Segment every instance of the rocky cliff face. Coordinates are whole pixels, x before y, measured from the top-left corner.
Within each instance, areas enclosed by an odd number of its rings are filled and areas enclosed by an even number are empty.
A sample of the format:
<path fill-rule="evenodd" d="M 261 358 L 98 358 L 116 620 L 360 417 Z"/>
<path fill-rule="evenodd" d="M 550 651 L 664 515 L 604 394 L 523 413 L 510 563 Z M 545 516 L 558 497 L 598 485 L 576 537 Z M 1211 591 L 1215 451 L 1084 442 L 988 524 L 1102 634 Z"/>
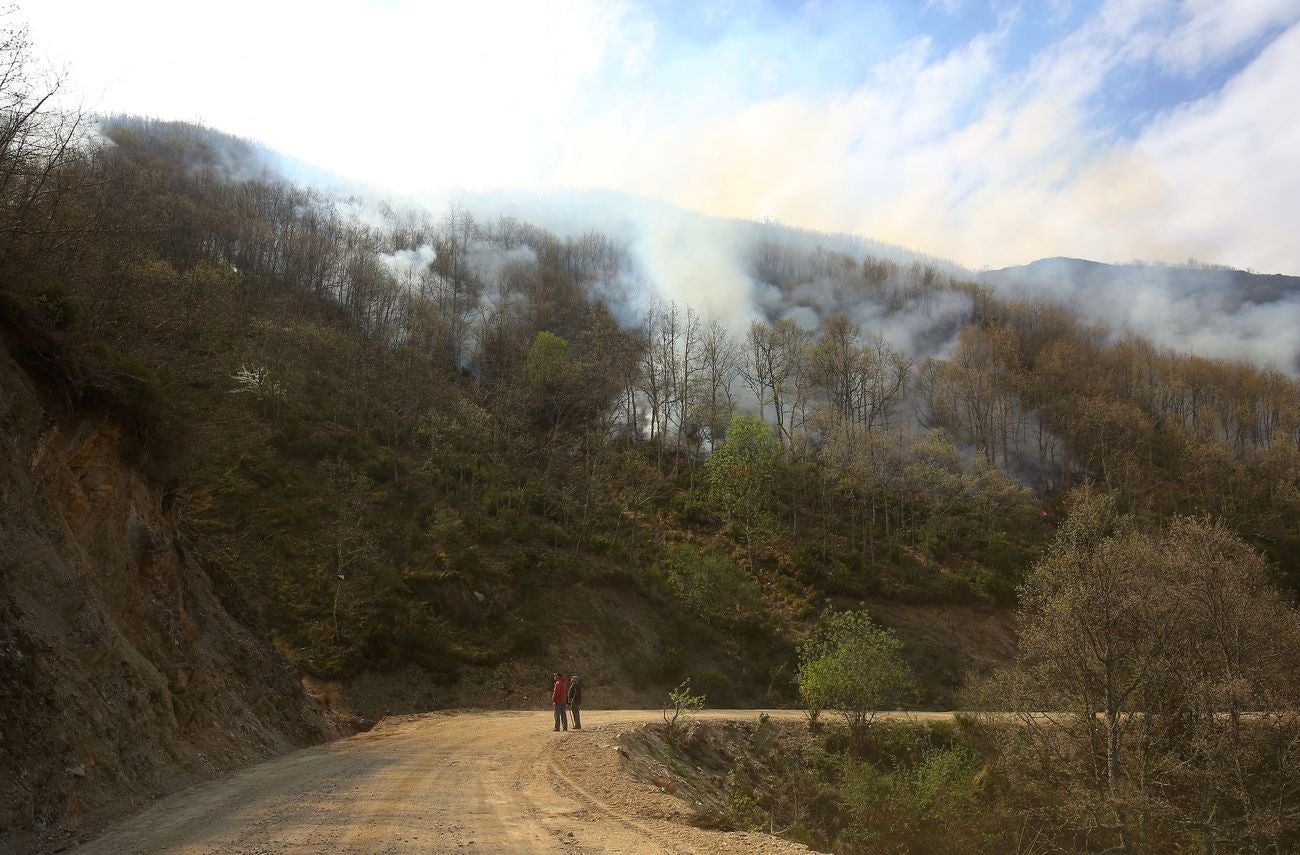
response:
<path fill-rule="evenodd" d="M 0 346 L 0 851 L 49 846 L 128 811 L 134 805 L 225 770 L 337 734 L 327 712 L 303 691 L 282 657 L 227 613 L 198 559 L 187 546 L 164 491 L 124 458 L 120 431 L 109 418 L 54 412 L 31 377 Z"/>

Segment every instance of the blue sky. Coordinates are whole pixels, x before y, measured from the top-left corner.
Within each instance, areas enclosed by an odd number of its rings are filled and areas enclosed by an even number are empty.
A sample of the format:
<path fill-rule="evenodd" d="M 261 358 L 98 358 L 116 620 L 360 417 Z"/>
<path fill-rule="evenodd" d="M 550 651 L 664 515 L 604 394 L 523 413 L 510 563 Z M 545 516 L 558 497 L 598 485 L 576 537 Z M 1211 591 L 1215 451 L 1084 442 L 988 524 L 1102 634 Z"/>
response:
<path fill-rule="evenodd" d="M 760 55 L 780 69 L 770 77 L 720 78 L 742 85 L 737 95 L 757 99 L 793 93 L 815 96 L 850 92 L 870 78 L 873 68 L 890 60 L 904 43 L 925 39 L 937 56 L 957 51 L 981 34 L 1001 33 L 995 72 L 1004 76 L 1024 74 L 1034 60 L 1103 9 L 1102 1 L 1020 3 L 932 2 L 729 2 L 672 2 L 647 4 L 641 8 L 657 32 L 649 62 L 668 74 L 732 64 L 744 54 L 753 62 Z M 1251 31 L 1250 35 L 1197 67 L 1170 69 L 1148 56 L 1116 67 L 1092 102 L 1097 121 L 1112 125 L 1117 133 L 1134 133 L 1157 112 L 1218 90 L 1295 18 L 1278 2 L 1278 16 Z M 1182 11 L 1177 4 L 1162 4 L 1151 12 L 1152 29 L 1177 27 Z M 666 82 L 651 74 L 645 82 L 654 85 Z"/>
<path fill-rule="evenodd" d="M 161 0 L 45 0 L 22 7 L 39 47 L 75 81 L 68 93 L 93 108 L 205 121 L 351 176 L 410 193 L 453 187 L 599 187 L 648 196 L 715 215 L 778 219 L 804 227 L 855 232 L 917 248 L 975 267 L 1008 265 L 1059 253 L 1111 261 L 1199 259 L 1275 272 L 1300 273 L 1296 204 L 1300 185 L 1300 0 L 1041 0 L 787 3 L 735 0 L 652 2 L 482 0 L 474 4 L 356 0 L 235 0 L 204 7 Z"/>

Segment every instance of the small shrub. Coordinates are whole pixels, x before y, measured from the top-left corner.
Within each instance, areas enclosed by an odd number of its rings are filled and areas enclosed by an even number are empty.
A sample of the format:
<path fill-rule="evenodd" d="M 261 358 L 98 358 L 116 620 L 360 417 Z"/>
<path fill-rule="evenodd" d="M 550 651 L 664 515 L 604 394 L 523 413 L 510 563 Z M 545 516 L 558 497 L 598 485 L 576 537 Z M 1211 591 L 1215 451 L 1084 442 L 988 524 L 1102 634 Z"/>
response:
<path fill-rule="evenodd" d="M 676 494 L 669 501 L 669 509 L 680 522 L 687 525 L 696 526 L 706 525 L 714 521 L 714 517 L 708 506 L 691 494 Z"/>
<path fill-rule="evenodd" d="M 659 682 L 668 682 L 680 678 L 685 666 L 685 659 L 684 652 L 679 645 L 668 645 L 658 659 L 651 671 L 652 678 Z"/>
<path fill-rule="evenodd" d="M 948 747 L 930 749 L 911 771 L 909 780 L 910 808 L 916 813 L 920 825 L 931 827 L 960 823 L 975 807 L 976 787 L 974 781 L 981 764 L 973 752 L 963 746 L 954 745 Z"/>
<path fill-rule="evenodd" d="M 770 821 L 768 815 L 762 809 L 754 795 L 753 788 L 734 770 L 726 777 L 725 788 L 726 805 L 737 827 L 750 831 L 764 831 L 769 829 Z"/>
<path fill-rule="evenodd" d="M 36 291 L 32 296 L 32 310 L 54 330 L 65 330 L 73 326 L 78 318 L 78 306 L 71 296 L 62 288 L 57 286 L 47 286 Z"/>
<path fill-rule="evenodd" d="M 616 557 L 623 555 L 624 551 L 622 543 L 612 536 L 605 533 L 598 533 L 591 536 L 586 542 L 585 547 L 587 552 L 594 555 Z"/>
<path fill-rule="evenodd" d="M 689 678 L 668 693 L 662 713 L 668 732 L 672 737 L 676 734 L 679 724 L 683 724 L 694 714 L 703 709 L 705 701 L 705 695 L 692 693 Z"/>

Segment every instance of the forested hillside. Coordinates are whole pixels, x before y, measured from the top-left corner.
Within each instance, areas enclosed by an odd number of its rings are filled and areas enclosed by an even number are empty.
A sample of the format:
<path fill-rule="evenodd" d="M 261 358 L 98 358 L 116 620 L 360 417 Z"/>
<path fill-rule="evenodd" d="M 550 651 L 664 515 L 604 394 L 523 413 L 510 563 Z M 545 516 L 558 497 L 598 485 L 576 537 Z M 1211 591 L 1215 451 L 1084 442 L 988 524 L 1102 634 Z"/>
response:
<path fill-rule="evenodd" d="M 430 222 L 366 225 L 346 217 L 344 206 L 264 176 L 231 182 L 225 173 L 238 142 L 193 128 L 120 120 L 104 127 L 111 144 L 70 163 L 59 219 L 80 220 L 58 253 L 43 251 L 9 290 L 15 317 L 51 328 L 68 351 L 94 365 L 140 429 L 141 448 L 174 486 L 187 528 L 289 656 L 322 677 L 413 662 L 449 679 L 460 664 L 495 664 L 539 651 L 549 622 L 568 620 L 628 658 L 609 665 L 611 681 L 656 687 L 695 669 L 724 698 L 735 679 L 766 692 L 800 630 L 827 596 L 1006 602 L 1039 534 L 1028 494 L 990 467 L 968 472 L 955 445 L 942 435 L 911 443 L 911 360 L 839 319 L 837 341 L 788 321 L 756 326 L 742 339 L 684 307 L 647 303 L 644 325 L 618 324 L 603 296 L 628 262 L 619 248 L 595 233 L 567 242 L 515 221 L 480 224 L 457 210 Z M 759 441 L 749 474 L 707 463 L 735 413 L 760 409 L 779 426 Z M 853 486 L 850 467 L 888 466 L 890 482 L 868 491 Z M 876 290 L 902 305 L 931 298 L 917 286 L 880 281 Z M 647 634 L 643 644 L 628 649 L 616 630 L 628 626 Z M 818 437 L 817 419 L 834 425 L 834 449 Z M 848 258 L 812 258 L 805 262 L 855 268 Z M 931 481 L 945 496 L 912 495 Z M 833 383 L 841 392 L 833 407 L 821 400 Z M 794 265 L 769 247 L 770 264 Z"/>
<path fill-rule="evenodd" d="M 1043 298 L 1012 299 L 939 266 L 834 251 L 774 225 L 749 230 L 736 253 L 758 297 L 740 313 L 711 314 L 665 299 L 626 243 L 597 231 L 562 237 L 525 222 L 342 198 L 282 180 L 256 146 L 200 127 L 121 117 L 90 123 L 30 102 L 31 112 L 13 111 L 0 163 L 0 303 L 18 358 L 69 403 L 128 425 L 134 452 L 161 484 L 232 608 L 264 631 L 299 669 L 326 680 L 396 672 L 405 696 L 387 695 L 372 708 L 469 702 L 528 703 L 540 670 L 570 662 L 615 696 L 649 700 L 688 675 L 717 703 L 789 701 L 794 648 L 826 605 L 866 602 L 898 630 L 922 678 L 921 703 L 948 703 L 965 670 L 1009 655 L 1012 635 L 1005 609 L 1054 530 L 1066 490 L 1092 480 L 1141 517 L 1207 510 L 1265 553 L 1290 592 L 1300 584 L 1300 385 L 1279 370 L 1163 350 L 1133 335 L 1118 336 Z"/>
<path fill-rule="evenodd" d="M 1300 262 L 1295 239 L 1300 5 L 1184 3 L 1023 3 L 723 4 L 431 4 L 376 1 L 242 9 L 68 2 L 0 8 L 0 851 L 349 850 L 758 849 L 867 853 L 1300 852 Z M 549 730 L 552 673 L 582 675 Z M 203 115 L 219 126 L 157 119 Z"/>

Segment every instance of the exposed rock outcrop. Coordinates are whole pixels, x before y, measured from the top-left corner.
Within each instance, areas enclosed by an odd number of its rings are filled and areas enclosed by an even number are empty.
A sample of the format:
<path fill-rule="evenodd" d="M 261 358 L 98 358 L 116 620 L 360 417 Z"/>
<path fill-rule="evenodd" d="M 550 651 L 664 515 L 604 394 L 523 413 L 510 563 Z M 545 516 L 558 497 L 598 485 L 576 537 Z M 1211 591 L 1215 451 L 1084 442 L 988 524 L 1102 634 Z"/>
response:
<path fill-rule="evenodd" d="M 329 713 L 303 691 L 287 663 L 272 647 L 234 619 L 223 606 L 197 556 L 187 546 L 164 490 L 124 457 L 121 432 L 111 417 L 59 412 L 4 347 L 0 349 L 0 851 L 51 846 L 151 798 L 228 769 L 336 735 Z"/>

